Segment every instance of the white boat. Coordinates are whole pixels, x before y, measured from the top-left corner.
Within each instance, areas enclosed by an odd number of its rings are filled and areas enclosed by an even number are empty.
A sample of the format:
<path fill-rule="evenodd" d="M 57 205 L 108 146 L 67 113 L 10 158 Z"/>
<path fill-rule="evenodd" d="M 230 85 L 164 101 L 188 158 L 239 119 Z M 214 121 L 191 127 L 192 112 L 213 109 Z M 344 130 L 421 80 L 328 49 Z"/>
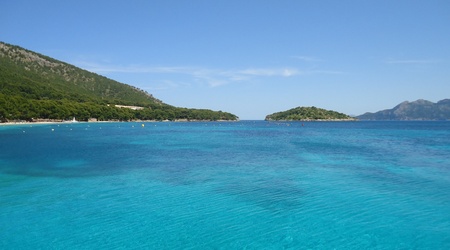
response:
<path fill-rule="evenodd" d="M 67 123 L 74 123 L 78 122 L 75 118 L 74 116 L 72 120 L 67 120 L 63 122 Z"/>

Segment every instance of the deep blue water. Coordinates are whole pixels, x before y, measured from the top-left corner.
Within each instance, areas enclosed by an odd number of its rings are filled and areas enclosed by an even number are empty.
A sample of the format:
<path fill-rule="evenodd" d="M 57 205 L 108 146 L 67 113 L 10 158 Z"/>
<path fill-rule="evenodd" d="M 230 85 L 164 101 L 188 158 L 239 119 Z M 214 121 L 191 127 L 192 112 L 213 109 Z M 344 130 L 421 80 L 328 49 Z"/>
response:
<path fill-rule="evenodd" d="M 0 126 L 0 249 L 264 249 L 450 249 L 450 122 L 323 122 L 285 123 L 254 121 L 244 121 L 231 123 L 144 123 L 97 123 Z"/>

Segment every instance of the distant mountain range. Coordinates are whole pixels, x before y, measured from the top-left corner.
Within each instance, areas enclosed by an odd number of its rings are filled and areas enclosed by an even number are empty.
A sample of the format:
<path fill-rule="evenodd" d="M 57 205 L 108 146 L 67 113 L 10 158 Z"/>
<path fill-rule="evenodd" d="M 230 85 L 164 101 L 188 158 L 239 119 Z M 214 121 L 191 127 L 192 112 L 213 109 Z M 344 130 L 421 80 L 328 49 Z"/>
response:
<path fill-rule="evenodd" d="M 121 83 L 71 65 L 20 47 L 0 42 L 0 122 L 16 121 L 55 120 L 71 120 L 75 116 L 77 120 L 84 121 L 91 119 L 108 121 L 155 120 L 237 120 L 238 116 L 226 112 L 203 109 L 191 109 L 175 107 L 164 103 L 145 91 L 129 85 Z"/>
<path fill-rule="evenodd" d="M 450 99 L 446 99 L 439 101 L 436 103 L 421 99 L 413 102 L 406 101 L 401 103 L 393 108 L 380 111 L 373 113 L 366 113 L 362 115 L 355 117 L 361 120 L 450 120 Z"/>

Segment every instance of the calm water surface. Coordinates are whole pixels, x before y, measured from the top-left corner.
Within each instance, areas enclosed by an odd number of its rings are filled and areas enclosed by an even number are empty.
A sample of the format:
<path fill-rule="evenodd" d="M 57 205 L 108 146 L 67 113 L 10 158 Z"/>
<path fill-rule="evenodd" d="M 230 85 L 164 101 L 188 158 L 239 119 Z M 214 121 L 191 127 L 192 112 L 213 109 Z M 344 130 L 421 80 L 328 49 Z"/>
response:
<path fill-rule="evenodd" d="M 450 122 L 325 122 L 285 123 L 254 121 L 229 123 L 144 123 L 82 123 L 72 124 L 0 126 L 0 249 L 6 249 L 228 249 L 450 249 Z"/>

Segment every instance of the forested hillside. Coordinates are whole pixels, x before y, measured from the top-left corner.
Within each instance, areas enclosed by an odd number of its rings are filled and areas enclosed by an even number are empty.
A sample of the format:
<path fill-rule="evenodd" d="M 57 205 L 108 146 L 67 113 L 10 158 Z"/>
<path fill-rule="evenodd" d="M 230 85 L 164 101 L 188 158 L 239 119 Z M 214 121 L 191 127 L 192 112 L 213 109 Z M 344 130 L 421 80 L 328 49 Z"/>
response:
<path fill-rule="evenodd" d="M 148 93 L 129 85 L 121 83 L 37 53 L 15 46 L 0 42 L 0 121 L 4 122 L 16 120 L 48 119 L 67 120 L 75 117 L 79 120 L 87 120 L 92 117 L 101 120 L 119 120 L 123 121 L 136 120 L 174 120 L 178 119 L 195 120 L 237 120 L 236 116 L 230 113 L 199 109 L 189 109 L 175 107 L 165 104 Z M 143 107 L 142 109 L 134 110 L 127 108 L 119 108 L 114 105 L 126 105 Z"/>

